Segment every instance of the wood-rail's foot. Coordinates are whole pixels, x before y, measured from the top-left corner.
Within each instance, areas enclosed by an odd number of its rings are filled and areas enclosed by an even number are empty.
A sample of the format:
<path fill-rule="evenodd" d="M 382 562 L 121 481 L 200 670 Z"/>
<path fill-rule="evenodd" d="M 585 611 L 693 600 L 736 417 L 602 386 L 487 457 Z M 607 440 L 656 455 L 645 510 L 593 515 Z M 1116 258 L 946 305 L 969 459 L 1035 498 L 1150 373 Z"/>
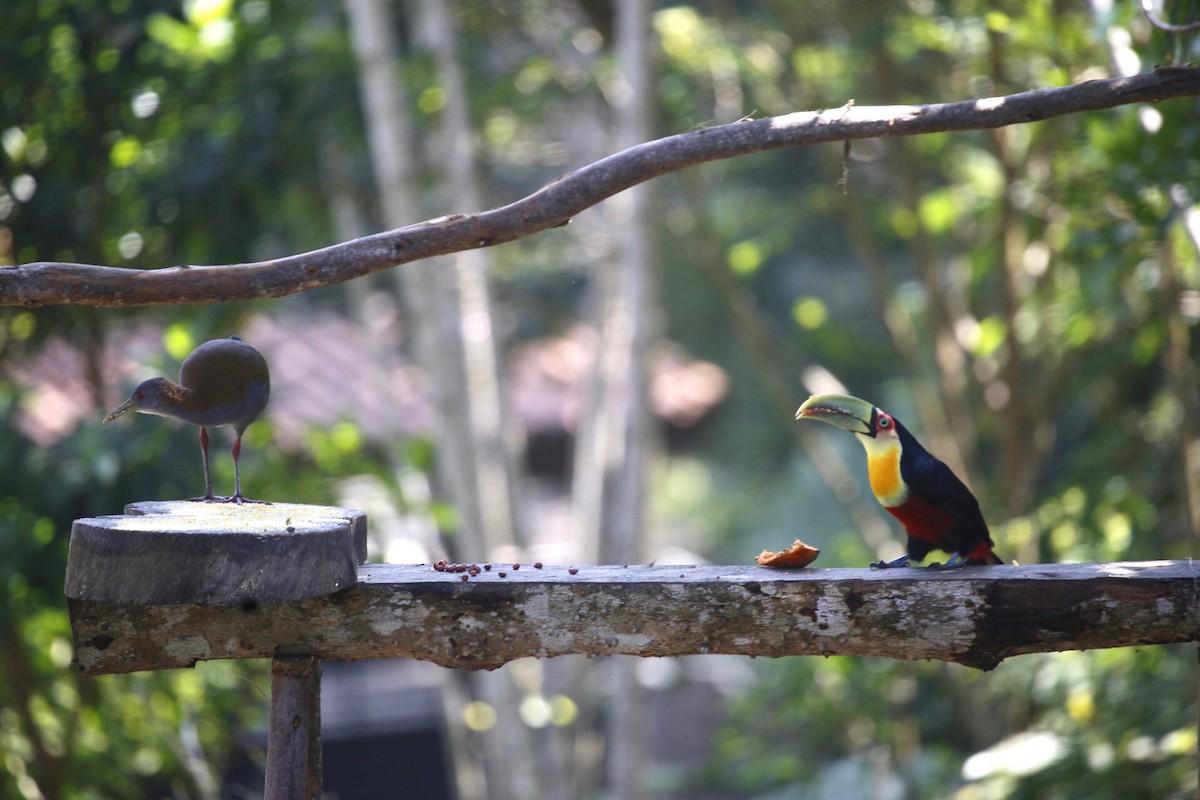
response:
<path fill-rule="evenodd" d="M 248 498 L 244 496 L 236 494 L 227 499 L 229 502 L 233 502 L 239 505 L 246 504 L 250 504 L 273 505 L 270 501 L 257 500 Z"/>
<path fill-rule="evenodd" d="M 227 497 L 210 494 L 200 497 L 190 498 L 190 502 L 223 503 L 233 503 L 238 505 L 249 504 L 273 505 L 270 501 L 266 501 L 251 499 L 237 494 Z"/>

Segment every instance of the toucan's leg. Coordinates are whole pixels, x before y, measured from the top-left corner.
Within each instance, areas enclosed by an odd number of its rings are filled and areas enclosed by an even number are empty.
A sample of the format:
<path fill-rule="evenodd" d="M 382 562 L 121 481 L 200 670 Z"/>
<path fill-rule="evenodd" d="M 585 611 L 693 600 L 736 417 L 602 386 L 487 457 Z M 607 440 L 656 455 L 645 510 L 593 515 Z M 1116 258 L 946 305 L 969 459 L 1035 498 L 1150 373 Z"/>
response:
<path fill-rule="evenodd" d="M 212 501 L 216 499 L 213 493 L 209 465 L 208 451 L 209 443 L 209 437 L 205 427 L 200 427 L 200 439 L 202 454 L 202 459 L 206 490 L 204 496 L 198 499 L 206 501 Z"/>
<path fill-rule="evenodd" d="M 910 557 L 907 553 L 899 557 L 890 561 L 882 561 L 872 562 L 869 566 L 873 569 L 877 569 L 900 568 L 909 566 Z"/>
<path fill-rule="evenodd" d="M 959 553 L 952 553 L 950 558 L 945 563 L 933 562 L 927 567 L 930 569 L 951 569 L 964 567 L 968 565 L 968 559 Z"/>

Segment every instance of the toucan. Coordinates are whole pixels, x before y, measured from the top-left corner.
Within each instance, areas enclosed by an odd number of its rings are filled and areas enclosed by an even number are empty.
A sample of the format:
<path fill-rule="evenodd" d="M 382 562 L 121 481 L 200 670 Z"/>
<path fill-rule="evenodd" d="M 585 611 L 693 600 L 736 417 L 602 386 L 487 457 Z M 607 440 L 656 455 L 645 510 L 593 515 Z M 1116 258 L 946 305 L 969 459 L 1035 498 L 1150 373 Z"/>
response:
<path fill-rule="evenodd" d="M 863 444 L 867 454 L 869 483 L 876 498 L 884 508 L 901 522 L 907 534 L 907 552 L 897 559 L 872 563 L 872 568 L 907 567 L 910 560 L 921 562 L 933 549 L 944 550 L 952 555 L 944 566 L 1004 564 L 992 549 L 994 544 L 976 498 L 960 479 L 942 462 L 928 452 L 897 419 L 863 399 L 842 394 L 821 394 L 810 397 L 798 409 L 795 419 L 815 419 L 852 432 Z"/>

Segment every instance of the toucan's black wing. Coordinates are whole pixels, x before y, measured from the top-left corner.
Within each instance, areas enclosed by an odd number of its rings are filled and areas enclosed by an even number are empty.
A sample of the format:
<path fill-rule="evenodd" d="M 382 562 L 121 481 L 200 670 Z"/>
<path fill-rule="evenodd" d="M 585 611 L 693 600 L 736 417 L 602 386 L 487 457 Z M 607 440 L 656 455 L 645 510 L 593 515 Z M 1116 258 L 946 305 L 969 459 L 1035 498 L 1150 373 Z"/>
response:
<path fill-rule="evenodd" d="M 897 423 L 897 430 L 901 438 L 902 452 L 900 465 L 902 478 L 911 492 L 958 521 L 954 534 L 955 541 L 947 544 L 946 550 L 962 553 L 968 552 L 981 542 L 993 545 L 989 531 L 976 498 L 962 481 L 941 461 L 925 450 L 905 428 Z"/>

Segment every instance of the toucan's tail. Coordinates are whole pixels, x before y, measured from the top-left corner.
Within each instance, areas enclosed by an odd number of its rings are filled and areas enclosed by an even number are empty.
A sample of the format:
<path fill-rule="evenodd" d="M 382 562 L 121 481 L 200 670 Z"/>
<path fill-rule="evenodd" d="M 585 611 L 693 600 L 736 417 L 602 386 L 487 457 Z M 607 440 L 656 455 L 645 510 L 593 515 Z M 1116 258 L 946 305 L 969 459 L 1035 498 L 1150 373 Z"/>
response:
<path fill-rule="evenodd" d="M 969 565 L 1002 565 L 1006 563 L 998 556 L 995 553 L 987 543 L 982 543 L 967 556 L 965 563 Z"/>

